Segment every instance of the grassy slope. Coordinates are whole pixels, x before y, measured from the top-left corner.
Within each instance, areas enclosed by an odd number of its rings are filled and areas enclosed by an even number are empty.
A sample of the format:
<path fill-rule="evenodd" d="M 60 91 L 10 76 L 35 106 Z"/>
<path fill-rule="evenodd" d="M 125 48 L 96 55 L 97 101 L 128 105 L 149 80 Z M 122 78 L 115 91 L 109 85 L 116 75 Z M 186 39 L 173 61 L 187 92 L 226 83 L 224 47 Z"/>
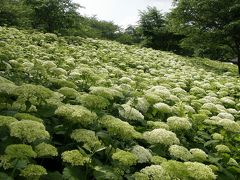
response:
<path fill-rule="evenodd" d="M 187 58 L 164 52 L 144 48 L 140 49 L 136 47 L 123 45 L 113 42 L 90 39 L 84 39 L 75 37 L 66 39 L 50 34 L 33 33 L 0 27 L 0 83 L 1 103 L 0 114 L 2 119 L 6 116 L 15 116 L 18 120 L 35 119 L 19 113 L 27 113 L 40 118 L 51 137 L 47 142 L 57 147 L 59 154 L 66 150 L 73 150 L 81 146 L 88 156 L 92 150 L 87 141 L 88 147 L 80 145 L 70 137 L 73 129 L 82 128 L 94 131 L 98 136 L 103 146 L 109 148 L 110 144 L 113 148 L 108 155 L 99 154 L 92 157 L 92 163 L 89 167 L 89 173 L 88 178 L 92 178 L 93 171 L 98 171 L 96 167 L 108 165 L 107 169 L 112 172 L 123 168 L 117 175 L 122 176 L 131 175 L 145 166 L 158 163 L 151 160 L 142 165 L 137 164 L 129 171 L 125 172 L 123 165 L 116 164 L 114 160 L 110 160 L 117 147 L 126 151 L 131 151 L 133 145 L 139 144 L 150 150 L 153 156 L 162 156 L 168 160 L 172 158 L 167 149 L 162 152 L 152 146 L 148 139 L 142 137 L 142 133 L 161 127 L 168 129 L 167 118 L 171 116 L 185 117 L 192 125 L 191 129 L 180 133 L 174 128 L 169 129 L 176 133 L 181 145 L 188 149 L 199 148 L 205 151 L 212 160 L 206 160 L 205 164 L 213 164 L 223 169 L 216 173 L 220 177 L 226 178 L 228 176 L 234 179 L 238 170 L 229 171 L 227 163 L 230 156 L 239 162 L 239 140 L 233 140 L 232 136 L 239 132 L 240 88 L 239 78 L 233 75 L 237 73 L 236 66 L 198 58 Z M 13 142 L 17 144 L 24 143 L 30 145 L 35 149 L 38 143 L 45 140 L 39 137 L 32 137 L 33 142 L 23 135 L 13 135 L 10 121 L 2 127 L 10 128 L 11 134 L 0 135 L 2 139 L 0 153 L 3 154 L 6 147 Z M 109 127 L 109 124 L 101 121 L 102 116 L 107 114 L 119 118 L 124 122 L 128 122 L 130 127 L 135 129 L 128 131 L 119 127 Z M 221 124 L 213 124 L 214 118 L 222 112 L 228 113 L 234 120 L 235 132 Z M 223 157 L 214 150 L 217 144 L 225 144 L 231 148 L 231 153 L 223 160 L 214 161 L 214 157 Z M 68 163 L 61 163 L 61 156 L 55 157 L 56 170 L 62 172 L 63 167 L 69 167 Z M 215 141 L 211 142 L 213 133 L 221 133 L 226 137 L 224 141 Z M 159 101 L 165 104 L 172 110 L 160 109 L 154 108 Z M 67 104 L 73 105 L 62 112 L 60 108 Z M 105 133 L 112 141 L 106 140 L 101 134 Z M 211 118 L 212 124 L 202 121 Z M 105 158 L 109 159 L 105 163 L 101 160 Z M 136 108 L 129 111 L 130 106 Z M 80 123 L 78 117 L 84 119 Z M 181 158 L 174 158 L 182 162 Z M 32 163 L 39 163 L 33 159 Z M 43 167 L 48 168 L 44 162 Z M 83 105 L 87 109 L 81 109 Z M 97 120 L 91 120 L 97 116 Z M 17 170 L 14 176 L 18 176 Z M 75 116 L 71 115 L 76 111 Z M 58 114 L 54 111 L 58 109 Z M 206 145 L 210 140 L 210 145 Z"/>

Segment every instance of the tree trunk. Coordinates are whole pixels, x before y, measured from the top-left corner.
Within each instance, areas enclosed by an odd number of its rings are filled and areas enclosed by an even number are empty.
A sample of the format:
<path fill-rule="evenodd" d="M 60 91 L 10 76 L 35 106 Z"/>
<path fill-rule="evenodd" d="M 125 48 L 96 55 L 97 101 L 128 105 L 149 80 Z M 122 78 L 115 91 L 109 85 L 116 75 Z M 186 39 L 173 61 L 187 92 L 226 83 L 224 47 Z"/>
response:
<path fill-rule="evenodd" d="M 237 58 L 238 72 L 240 76 L 240 49 L 238 49 Z"/>

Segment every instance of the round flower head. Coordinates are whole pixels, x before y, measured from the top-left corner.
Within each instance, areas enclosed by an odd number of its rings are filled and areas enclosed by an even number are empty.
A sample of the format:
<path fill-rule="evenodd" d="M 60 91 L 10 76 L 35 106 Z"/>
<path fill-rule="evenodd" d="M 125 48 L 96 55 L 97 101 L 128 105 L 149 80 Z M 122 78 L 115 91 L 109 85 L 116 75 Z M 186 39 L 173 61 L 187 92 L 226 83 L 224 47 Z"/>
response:
<path fill-rule="evenodd" d="M 187 174 L 189 174 L 187 170 L 186 166 L 183 162 L 172 160 L 167 160 L 169 161 L 165 161 L 161 163 L 161 165 L 169 175 L 170 175 L 171 179 L 189 179 L 189 175 Z"/>
<path fill-rule="evenodd" d="M 225 130 L 236 133 L 239 133 L 240 131 L 240 125 L 236 122 L 229 119 L 221 119 L 220 121 L 219 119 L 218 125 L 222 126 Z"/>
<path fill-rule="evenodd" d="M 206 93 L 204 89 L 200 88 L 195 86 L 196 87 L 191 88 L 190 90 L 190 94 L 194 95 L 198 97 L 202 97 L 206 95 Z"/>
<path fill-rule="evenodd" d="M 147 126 L 151 128 L 152 129 L 156 129 L 160 128 L 164 129 L 169 130 L 169 126 L 164 122 L 156 121 L 147 121 Z"/>
<path fill-rule="evenodd" d="M 46 169 L 42 166 L 33 164 L 30 164 L 28 165 L 22 170 L 21 169 L 21 173 L 20 175 L 27 178 L 31 179 L 31 178 L 35 179 L 39 179 L 41 177 L 39 176 L 46 175 L 47 173 Z"/>
<path fill-rule="evenodd" d="M 105 98 L 101 96 L 93 95 L 89 94 L 85 94 L 79 97 L 79 98 L 82 105 L 90 109 L 103 109 L 107 108 L 110 104 L 110 102 Z"/>
<path fill-rule="evenodd" d="M 17 119 L 13 117 L 9 116 L 1 116 L 0 114 L 0 127 L 3 126 L 8 126 L 12 123 L 17 121 Z"/>
<path fill-rule="evenodd" d="M 89 130 L 85 129 L 77 129 L 73 131 L 71 135 L 71 138 L 78 142 L 82 142 L 84 143 L 84 147 L 89 150 L 95 150 L 101 147 L 101 143 L 96 136 L 94 131 Z"/>
<path fill-rule="evenodd" d="M 190 149 L 191 154 L 193 155 L 193 159 L 197 161 L 203 162 L 207 160 L 208 155 L 202 150 L 197 148 L 192 148 L 194 149 Z"/>
<path fill-rule="evenodd" d="M 150 106 L 150 105 L 146 99 L 144 98 L 139 98 L 138 97 L 137 102 L 135 106 L 136 109 L 140 111 L 145 113 L 146 112 L 147 112 Z"/>
<path fill-rule="evenodd" d="M 123 97 L 123 94 L 119 91 L 115 89 L 111 88 L 103 87 L 91 87 L 90 89 L 90 93 L 92 94 L 101 96 L 110 100 L 112 100 L 116 97 Z"/>
<path fill-rule="evenodd" d="M 150 165 L 152 166 L 148 166 L 143 169 L 139 172 L 138 172 L 133 175 L 136 180 L 149 180 L 147 179 L 156 180 L 169 180 L 171 179 L 169 175 L 164 169 L 165 168 L 161 168 L 163 167 L 159 165 Z"/>
<path fill-rule="evenodd" d="M 220 99 L 222 103 L 225 107 L 234 107 L 235 103 L 236 105 L 235 101 L 233 101 L 231 97 L 224 97 Z"/>
<path fill-rule="evenodd" d="M 189 173 L 189 176 L 194 179 L 201 180 L 213 180 L 217 178 L 217 176 L 215 175 L 210 167 L 204 164 L 196 162 L 184 162 L 184 163 L 186 166 Z"/>
<path fill-rule="evenodd" d="M 37 117 L 27 113 L 18 113 L 14 115 L 14 117 L 20 120 L 30 120 L 38 122 L 43 123 L 43 120 Z"/>
<path fill-rule="evenodd" d="M 90 162 L 90 158 L 88 157 L 83 156 L 80 152 L 81 151 L 76 150 L 72 150 L 70 151 L 66 151 L 62 153 L 62 158 L 64 163 L 65 162 L 71 164 L 73 166 L 82 166 L 86 163 Z"/>
<path fill-rule="evenodd" d="M 215 150 L 216 148 L 217 152 L 222 153 L 230 153 L 231 151 L 228 146 L 221 144 L 220 145 L 216 145 Z"/>
<path fill-rule="evenodd" d="M 239 165 L 237 161 L 235 159 L 231 158 L 230 158 L 227 164 L 230 166 L 237 166 L 238 168 Z"/>
<path fill-rule="evenodd" d="M 40 140 L 49 139 L 50 137 L 49 133 L 45 130 L 45 126 L 41 123 L 35 121 L 29 120 L 21 120 L 23 121 L 19 121 L 11 123 L 10 128 L 10 135 L 18 138 L 29 143 L 31 143 L 35 141 L 36 140 Z"/>
<path fill-rule="evenodd" d="M 215 140 L 223 140 L 224 139 L 224 135 L 223 137 L 222 135 L 218 133 L 214 133 L 213 135 L 212 133 L 212 138 Z"/>
<path fill-rule="evenodd" d="M 36 152 L 38 157 L 53 156 L 57 156 L 58 154 L 57 148 L 56 148 L 53 146 L 49 144 L 47 144 L 43 142 L 43 143 L 38 144 L 35 148 L 35 152 Z"/>
<path fill-rule="evenodd" d="M 127 122 L 125 122 L 119 119 L 109 115 L 105 115 L 107 116 L 103 116 L 100 120 L 100 124 L 107 129 L 108 132 L 113 136 L 115 136 L 124 140 L 126 140 L 134 138 L 140 138 L 141 136 L 141 134 L 135 130 L 133 126 L 132 126 Z"/>
<path fill-rule="evenodd" d="M 114 154 L 113 152 L 112 159 L 117 161 L 123 165 L 126 166 L 131 166 L 136 164 L 138 160 L 138 157 L 133 153 L 126 151 L 125 151 L 118 149 Z"/>
<path fill-rule="evenodd" d="M 86 126 L 87 125 L 94 123 L 94 121 L 97 117 L 97 115 L 93 112 L 90 111 L 86 108 L 82 106 L 77 105 L 73 105 L 67 104 L 59 107 L 58 108 L 55 112 L 55 114 L 61 116 L 65 117 L 65 118 L 73 123 L 79 123 Z"/>
<path fill-rule="evenodd" d="M 237 105 L 236 106 L 235 108 L 236 108 L 236 109 L 232 109 L 234 108 L 229 108 L 228 107 L 227 112 L 234 115 L 237 115 L 239 112 L 236 110 L 237 109 Z"/>
<path fill-rule="evenodd" d="M 135 146 L 134 146 L 131 152 L 137 156 L 138 158 L 138 163 L 146 163 L 150 161 L 152 157 L 151 152 L 149 150 L 144 148 L 144 147 L 137 145 Z"/>
<path fill-rule="evenodd" d="M 170 155 L 178 159 L 180 159 L 184 161 L 188 161 L 188 160 L 192 159 L 192 155 L 188 150 L 188 149 L 182 146 L 176 145 L 171 145 L 169 149 L 169 151 Z"/>
<path fill-rule="evenodd" d="M 10 146 L 9 144 L 5 150 L 5 154 L 11 157 L 12 158 L 16 158 L 18 159 L 32 157 L 30 158 L 35 158 L 37 155 L 33 150 L 31 146 L 30 145 L 20 144 L 11 144 Z"/>
<path fill-rule="evenodd" d="M 170 131 L 163 129 L 153 129 L 155 130 L 145 132 L 143 133 L 143 137 L 148 143 L 153 144 L 162 144 L 168 146 L 174 144 L 178 144 L 180 143 L 178 138 L 177 138 L 176 134 Z"/>
<path fill-rule="evenodd" d="M 137 110 L 134 108 L 133 108 L 129 105 L 127 104 L 122 105 L 119 109 L 119 112 L 120 116 L 128 120 L 133 120 L 140 121 L 144 120 L 144 116 Z"/>
<path fill-rule="evenodd" d="M 153 107 L 161 113 L 171 113 L 172 111 L 171 107 L 168 105 L 164 103 L 156 103 L 158 104 L 154 104 Z"/>
<path fill-rule="evenodd" d="M 207 110 L 213 113 L 219 112 L 218 111 L 218 110 L 215 104 L 211 103 L 206 103 L 202 105 L 201 109 Z"/>
<path fill-rule="evenodd" d="M 62 94 L 66 97 L 68 98 L 75 99 L 77 97 L 78 93 L 75 89 L 67 87 L 63 87 L 59 89 L 58 92 Z"/>
<path fill-rule="evenodd" d="M 175 130 L 180 130 L 178 131 L 185 130 L 189 130 L 192 126 L 192 125 L 187 118 L 174 116 L 173 117 L 169 117 L 167 120 L 167 125 L 168 125 L 170 129 Z"/>
<path fill-rule="evenodd" d="M 229 119 L 233 121 L 234 121 L 235 118 L 234 117 L 232 114 L 224 112 L 222 112 L 217 115 L 217 116 L 223 119 Z"/>

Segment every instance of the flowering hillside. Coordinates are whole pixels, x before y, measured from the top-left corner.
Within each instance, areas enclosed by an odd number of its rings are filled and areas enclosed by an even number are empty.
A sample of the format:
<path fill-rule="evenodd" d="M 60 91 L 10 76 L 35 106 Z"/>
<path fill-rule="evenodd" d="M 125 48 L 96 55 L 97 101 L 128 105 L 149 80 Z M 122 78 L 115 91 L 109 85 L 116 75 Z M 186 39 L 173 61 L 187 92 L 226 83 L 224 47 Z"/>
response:
<path fill-rule="evenodd" d="M 131 46 L 122 45 L 115 42 L 74 37 L 63 38 L 52 34 L 43 34 L 35 32 L 28 32 L 0 27 L 0 179 L 39 179 L 46 180 L 59 179 L 80 180 L 85 179 L 108 180 L 170 180 L 174 179 L 191 180 L 237 179 L 240 175 L 240 79 L 232 75 L 236 70 L 234 66 L 217 63 L 204 59 L 186 58 L 169 53 Z"/>

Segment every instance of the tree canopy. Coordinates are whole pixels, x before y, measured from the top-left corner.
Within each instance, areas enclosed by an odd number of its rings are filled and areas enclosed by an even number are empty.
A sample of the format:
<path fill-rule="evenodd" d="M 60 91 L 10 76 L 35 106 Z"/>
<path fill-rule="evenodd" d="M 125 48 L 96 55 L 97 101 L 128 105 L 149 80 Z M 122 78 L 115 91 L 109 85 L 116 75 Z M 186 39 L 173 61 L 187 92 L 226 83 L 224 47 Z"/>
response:
<path fill-rule="evenodd" d="M 176 33 L 182 34 L 187 37 L 182 41 L 182 45 L 193 50 L 195 55 L 199 56 L 208 57 L 214 59 L 228 59 L 234 56 L 238 56 L 238 60 L 240 57 L 240 4 L 239 0 L 200 0 L 202 1 L 194 0 L 177 0 L 175 3 L 175 7 L 170 14 L 170 22 L 172 30 Z M 238 66 L 240 67 L 239 61 Z"/>

